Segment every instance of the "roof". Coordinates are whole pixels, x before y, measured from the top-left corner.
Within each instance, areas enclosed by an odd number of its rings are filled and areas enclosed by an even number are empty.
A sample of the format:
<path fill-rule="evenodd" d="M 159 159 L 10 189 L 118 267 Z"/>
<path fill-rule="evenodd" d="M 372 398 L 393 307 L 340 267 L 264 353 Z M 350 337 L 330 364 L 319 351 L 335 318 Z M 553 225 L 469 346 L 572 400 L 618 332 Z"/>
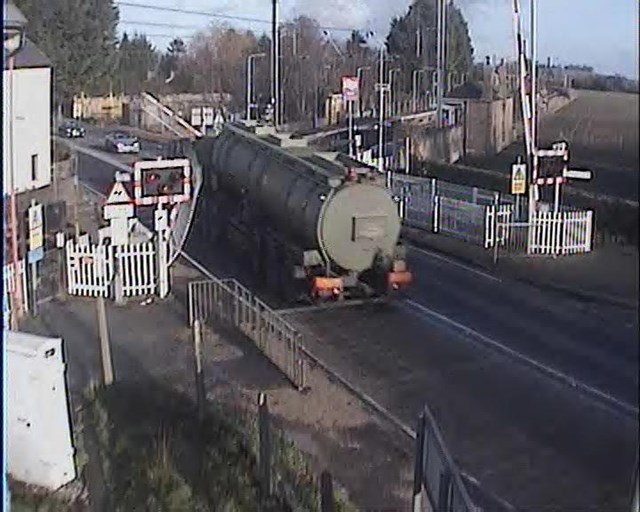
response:
<path fill-rule="evenodd" d="M 23 14 L 12 1 L 6 4 L 6 8 L 3 14 L 3 25 L 15 24 L 26 25 L 27 20 Z"/>
<path fill-rule="evenodd" d="M 25 45 L 14 57 L 14 69 L 39 68 L 47 68 L 51 67 L 51 62 L 48 58 L 30 39 L 26 38 Z M 4 64 L 4 69 L 8 69 L 8 59 Z"/>

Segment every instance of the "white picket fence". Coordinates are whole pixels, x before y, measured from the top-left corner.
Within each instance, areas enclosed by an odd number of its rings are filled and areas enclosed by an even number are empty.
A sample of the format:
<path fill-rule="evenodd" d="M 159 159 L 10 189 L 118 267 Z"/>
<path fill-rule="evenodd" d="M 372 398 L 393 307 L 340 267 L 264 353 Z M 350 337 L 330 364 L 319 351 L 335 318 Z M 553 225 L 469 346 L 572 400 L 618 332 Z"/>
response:
<path fill-rule="evenodd" d="M 66 246 L 67 280 L 69 294 L 88 297 L 111 297 L 115 294 L 116 276 L 117 271 L 121 288 L 122 296 L 128 297 L 153 294 L 156 290 L 158 277 L 155 244 L 151 242 L 114 246 L 106 244 L 93 244 L 77 243 L 73 240 L 67 240 Z"/>
<path fill-rule="evenodd" d="M 9 329 L 11 324 L 11 296 L 14 292 L 15 288 L 14 271 L 15 264 L 9 263 L 3 266 L 3 324 L 5 329 Z M 28 290 L 26 269 L 24 260 L 20 260 L 17 265 L 18 269 L 18 274 L 20 278 L 20 282 L 22 289 L 22 298 L 24 311 L 28 311 Z"/>
<path fill-rule="evenodd" d="M 533 254 L 541 254 L 564 255 L 590 252 L 592 248 L 593 226 L 593 211 L 577 211 L 553 213 L 537 212 L 529 224 L 529 241 L 530 247 L 529 252 Z"/>

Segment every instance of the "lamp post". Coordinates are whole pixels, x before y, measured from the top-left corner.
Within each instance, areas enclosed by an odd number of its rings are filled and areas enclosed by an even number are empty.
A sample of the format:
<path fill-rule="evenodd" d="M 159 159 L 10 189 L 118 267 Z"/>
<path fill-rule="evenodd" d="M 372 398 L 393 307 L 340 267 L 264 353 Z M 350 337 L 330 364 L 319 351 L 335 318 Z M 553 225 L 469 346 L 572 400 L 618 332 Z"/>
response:
<path fill-rule="evenodd" d="M 418 87 L 418 78 L 420 74 L 427 71 L 426 67 L 413 70 L 412 77 L 412 103 L 413 111 L 417 113 L 418 107 L 417 91 Z"/>
<path fill-rule="evenodd" d="M 14 125 L 13 99 L 15 54 L 24 46 L 26 19 L 13 3 L 8 3 L 5 16 L 3 30 L 3 57 L 8 59 L 9 84 L 8 127 L 9 158 L 8 181 L 8 190 L 10 195 L 9 222 L 11 234 L 11 259 L 13 266 L 13 288 L 11 311 L 11 328 L 18 329 L 17 321 L 22 316 L 23 302 L 18 266 L 19 255 L 18 248 L 18 235 L 17 208 L 15 182 L 15 170 Z"/>
<path fill-rule="evenodd" d="M 362 72 L 365 70 L 370 70 L 370 66 L 360 66 L 362 67 L 358 67 L 356 71 L 356 75 L 359 87 L 359 92 L 360 92 L 358 100 L 358 118 L 362 118 L 362 86 L 361 82 Z"/>
<path fill-rule="evenodd" d="M 264 57 L 267 55 L 264 53 L 255 53 L 248 56 L 247 61 L 247 76 L 246 99 L 246 119 L 250 121 L 252 116 L 251 111 L 253 105 L 253 62 L 255 59 Z"/>

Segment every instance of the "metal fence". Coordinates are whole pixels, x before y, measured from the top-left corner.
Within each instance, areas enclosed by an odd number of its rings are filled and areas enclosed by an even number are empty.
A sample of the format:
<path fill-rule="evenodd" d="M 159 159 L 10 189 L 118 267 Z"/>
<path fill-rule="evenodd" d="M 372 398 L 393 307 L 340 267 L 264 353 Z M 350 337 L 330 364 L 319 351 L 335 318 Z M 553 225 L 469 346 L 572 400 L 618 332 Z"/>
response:
<path fill-rule="evenodd" d="M 426 404 L 420 417 L 417 434 L 414 476 L 414 487 L 413 510 L 423 510 L 421 502 L 423 489 L 429 502 L 428 510 L 435 512 L 480 512 L 472 501 L 463 482 L 459 472 L 450 455 L 435 421 Z"/>
<path fill-rule="evenodd" d="M 435 214 L 436 224 L 433 231 L 443 233 L 469 241 L 484 246 L 486 233 L 485 224 L 487 217 L 486 206 L 466 202 L 441 196 L 436 196 L 435 201 Z"/>
<path fill-rule="evenodd" d="M 283 317 L 234 279 L 216 280 L 190 282 L 188 290 L 189 318 L 190 326 L 197 319 L 203 322 L 216 321 L 234 327 L 250 338 L 272 363 L 278 367 L 297 389 L 301 390 L 305 388 L 306 360 L 303 351 L 301 335 Z"/>
<path fill-rule="evenodd" d="M 394 175 L 391 187 L 393 193 L 399 197 L 399 211 L 405 225 L 435 233 L 441 233 L 489 248 L 495 247 L 496 241 L 500 244 L 499 250 L 515 254 L 565 255 L 592 251 L 593 212 L 563 206 L 558 213 L 550 211 L 552 206 L 540 201 L 538 211 L 529 219 L 527 198 L 450 183 L 430 178 L 421 178 L 412 176 Z"/>

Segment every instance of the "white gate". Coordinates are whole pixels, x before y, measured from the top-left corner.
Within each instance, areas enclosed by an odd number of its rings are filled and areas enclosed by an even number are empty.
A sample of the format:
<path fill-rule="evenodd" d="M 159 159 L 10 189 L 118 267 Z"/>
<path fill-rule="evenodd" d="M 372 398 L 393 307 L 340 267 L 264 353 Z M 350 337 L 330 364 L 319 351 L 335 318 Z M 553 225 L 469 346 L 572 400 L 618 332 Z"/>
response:
<path fill-rule="evenodd" d="M 69 294 L 73 295 L 93 297 L 109 297 L 114 270 L 113 259 L 113 247 L 109 245 L 101 245 L 76 243 L 72 240 L 67 240 L 66 247 L 67 279 Z"/>
<path fill-rule="evenodd" d="M 122 293 L 124 297 L 147 295 L 155 293 L 157 284 L 157 267 L 155 246 L 153 242 L 145 242 L 143 243 L 115 246 L 115 254 L 118 271 L 122 279 Z"/>
<path fill-rule="evenodd" d="M 119 246 L 92 244 L 76 244 L 73 239 L 66 242 L 66 253 L 68 288 L 69 294 L 79 296 L 112 298 L 114 292 L 113 287 L 116 277 L 123 297 L 153 294 L 157 287 L 157 271 L 156 250 L 153 242 L 149 242 Z"/>
<path fill-rule="evenodd" d="M 503 204 L 495 205 L 485 206 L 485 225 L 484 248 L 492 248 L 496 242 L 500 243 L 509 237 L 509 227 L 513 220 L 514 207 L 510 204 Z"/>

